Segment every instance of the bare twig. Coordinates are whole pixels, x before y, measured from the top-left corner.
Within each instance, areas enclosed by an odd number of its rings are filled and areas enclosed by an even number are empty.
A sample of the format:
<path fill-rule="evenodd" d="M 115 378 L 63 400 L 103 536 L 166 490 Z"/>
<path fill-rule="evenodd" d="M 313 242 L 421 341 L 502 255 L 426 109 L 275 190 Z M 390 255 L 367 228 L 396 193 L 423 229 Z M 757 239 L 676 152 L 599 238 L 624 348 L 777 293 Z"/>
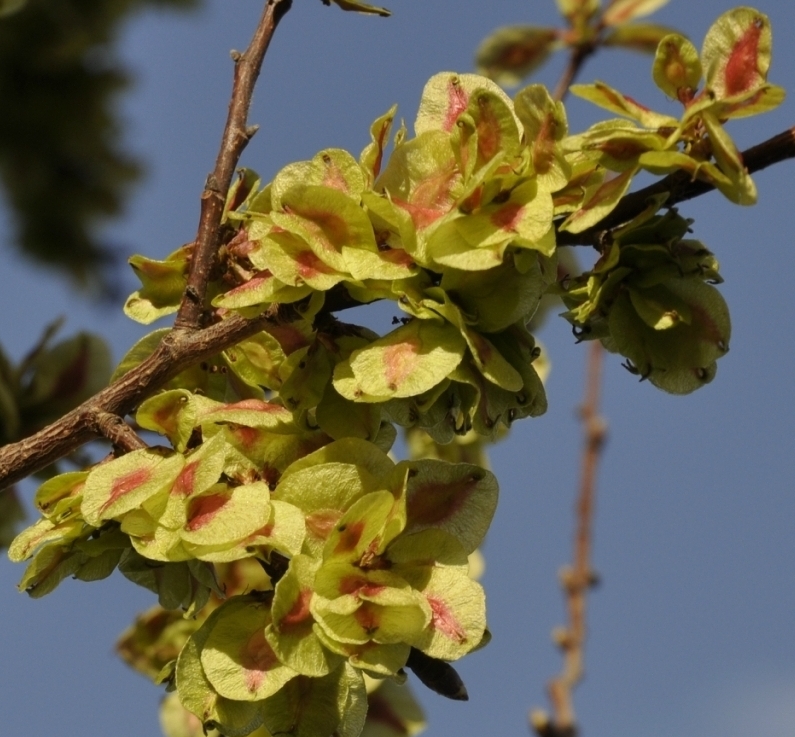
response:
<path fill-rule="evenodd" d="M 588 356 L 586 396 L 581 411 L 585 440 L 582 458 L 580 491 L 576 506 L 576 529 L 574 542 L 573 565 L 562 570 L 560 575 L 569 617 L 568 627 L 556 629 L 553 635 L 563 654 L 564 661 L 561 673 L 548 684 L 548 692 L 552 709 L 552 717 L 540 710 L 531 713 L 531 723 L 540 737 L 575 737 L 577 729 L 572 692 L 583 676 L 584 646 L 587 634 L 587 592 L 595 583 L 596 577 L 591 567 L 592 527 L 595 500 L 597 467 L 606 435 L 606 426 L 599 413 L 603 349 L 599 341 L 592 341 Z"/>
<path fill-rule="evenodd" d="M 120 416 L 99 410 L 94 417 L 95 430 L 110 441 L 114 447 L 125 453 L 149 447 Z"/>
<path fill-rule="evenodd" d="M 556 86 L 553 95 L 553 100 L 562 101 L 566 96 L 570 88 L 583 66 L 585 61 L 595 52 L 596 46 L 591 43 L 584 43 L 574 47 L 569 58 L 567 65 Z"/>
<path fill-rule="evenodd" d="M 182 371 L 259 332 L 289 320 L 290 307 L 276 305 L 259 317 L 248 319 L 235 315 L 203 330 L 190 332 L 174 330 L 167 334 L 152 355 L 111 385 L 71 411 L 61 419 L 22 441 L 0 447 L 0 490 L 53 463 L 101 434 L 98 423 L 105 413 L 122 417 L 129 413 L 146 397 Z"/>
<path fill-rule="evenodd" d="M 580 233 L 558 232 L 557 237 L 557 244 L 567 246 L 582 245 L 597 246 L 602 233 L 629 221 L 645 209 L 651 196 L 668 191 L 669 196 L 665 204 L 669 206 L 697 197 L 715 189 L 713 185 L 703 181 L 692 179 L 688 173 L 680 171 L 667 176 L 651 185 L 625 196 L 608 216 L 596 225 Z M 747 171 L 752 174 L 782 161 L 795 157 L 795 126 L 741 153 Z"/>
<path fill-rule="evenodd" d="M 247 126 L 247 118 L 255 84 L 267 49 L 278 23 L 290 8 L 293 0 L 267 0 L 260 20 L 248 49 L 242 54 L 234 54 L 235 74 L 228 116 L 214 170 L 208 179 L 202 198 L 201 215 L 186 287 L 173 330 L 167 334 L 152 355 L 117 381 L 51 425 L 24 440 L 0 448 L 0 490 L 67 455 L 97 436 L 107 437 L 119 450 L 128 451 L 147 446 L 122 419 L 144 398 L 185 369 L 262 330 L 284 321 L 284 315 L 293 311 L 275 306 L 262 316 L 248 320 L 236 315 L 201 330 L 206 289 L 215 256 L 221 240 L 221 221 L 226 197 L 240 156 L 256 129 Z"/>
<path fill-rule="evenodd" d="M 262 16 L 247 50 L 242 54 L 233 51 L 235 66 L 233 88 L 227 120 L 214 170 L 208 178 L 201 199 L 201 215 L 185 292 L 175 322 L 174 328 L 199 329 L 202 325 L 206 290 L 213 262 L 221 242 L 221 222 L 227 194 L 241 154 L 256 131 L 257 126 L 248 126 L 247 119 L 254 88 L 269 44 L 278 23 L 290 8 L 293 0 L 267 0 Z"/>

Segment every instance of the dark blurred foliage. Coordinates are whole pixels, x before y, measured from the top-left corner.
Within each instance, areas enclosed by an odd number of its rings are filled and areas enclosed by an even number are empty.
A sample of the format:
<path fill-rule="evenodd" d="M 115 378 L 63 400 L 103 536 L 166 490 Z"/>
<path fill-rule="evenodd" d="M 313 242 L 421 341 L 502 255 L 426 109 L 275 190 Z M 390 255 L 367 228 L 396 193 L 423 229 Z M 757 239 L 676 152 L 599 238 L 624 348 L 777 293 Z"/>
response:
<path fill-rule="evenodd" d="M 120 214 L 128 186 L 141 173 L 138 164 L 120 145 L 120 126 L 114 105 L 116 94 L 130 83 L 127 73 L 115 55 L 113 44 L 125 20 L 147 6 L 186 8 L 196 6 L 200 0 L 29 0 L 20 11 L 0 19 L 0 173 L 17 232 L 3 235 L 3 240 L 33 260 L 66 273 L 80 286 L 108 293 L 112 248 L 98 238 L 97 226 L 103 219 Z"/>
<path fill-rule="evenodd" d="M 19 363 L 12 362 L 0 348 L 0 446 L 26 437 L 62 416 L 106 386 L 110 379 L 111 358 L 109 349 L 102 339 L 93 334 L 82 332 L 73 337 L 54 344 L 53 340 L 63 321 L 59 319 L 46 329 L 38 342 Z M 0 491 L 0 549 L 7 547 L 18 531 L 19 524 L 24 518 L 24 511 L 15 488 Z M 39 475 L 46 477 L 53 475 L 59 470 L 52 465 Z"/>

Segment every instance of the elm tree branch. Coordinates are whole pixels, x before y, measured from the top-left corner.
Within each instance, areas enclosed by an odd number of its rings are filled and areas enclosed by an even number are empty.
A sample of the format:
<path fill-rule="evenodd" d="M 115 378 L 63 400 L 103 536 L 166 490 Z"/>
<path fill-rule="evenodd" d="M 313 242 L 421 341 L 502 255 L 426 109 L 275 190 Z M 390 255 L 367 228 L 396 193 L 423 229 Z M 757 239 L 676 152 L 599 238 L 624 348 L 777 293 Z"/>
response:
<path fill-rule="evenodd" d="M 220 246 L 222 233 L 221 224 L 226 197 L 242 152 L 257 130 L 257 126 L 248 126 L 248 114 L 254 89 L 264 57 L 278 23 L 291 7 L 292 0 L 267 0 L 263 13 L 249 46 L 243 54 L 232 52 L 235 65 L 233 86 L 228 115 L 214 170 L 209 176 L 202 194 L 200 220 L 185 291 L 174 325 L 176 329 L 198 329 L 202 326 L 207 286 L 215 257 Z"/>
<path fill-rule="evenodd" d="M 128 414 L 145 398 L 184 370 L 257 333 L 295 318 L 293 307 L 275 305 L 257 318 L 247 319 L 235 315 L 199 331 L 171 330 L 150 356 L 115 382 L 49 426 L 18 442 L 0 447 L 0 490 L 44 468 L 101 435 L 109 436 L 107 414 L 120 418 Z M 133 449 L 130 437 L 122 430 L 118 437 Z"/>
<path fill-rule="evenodd" d="M 552 97 L 557 101 L 562 101 L 566 96 L 571 86 L 577 77 L 587 59 L 596 52 L 596 46 L 592 43 L 583 43 L 574 47 L 571 53 L 567 64 L 556 86 Z"/>
<path fill-rule="evenodd" d="M 598 246 L 602 233 L 629 221 L 645 209 L 651 196 L 666 192 L 670 193 L 665 206 L 673 205 L 702 195 L 715 189 L 714 185 L 698 180 L 693 180 L 688 173 L 681 171 L 669 175 L 651 185 L 625 196 L 611 213 L 596 225 L 580 233 L 558 232 L 557 237 L 558 245 L 572 246 L 579 245 Z M 788 159 L 795 158 L 795 125 L 779 134 L 742 152 L 742 158 L 746 168 L 751 174 Z"/>
<path fill-rule="evenodd" d="M 122 416 L 99 410 L 94 417 L 94 430 L 109 440 L 116 449 L 125 453 L 149 447 L 126 422 Z"/>
<path fill-rule="evenodd" d="M 575 737 L 577 730 L 572 691 L 582 678 L 584 671 L 584 649 L 587 633 L 586 619 L 588 590 L 595 584 L 596 577 L 591 567 L 592 532 L 598 465 L 606 437 L 606 425 L 599 412 L 602 366 L 604 349 L 598 341 L 592 341 L 589 348 L 586 392 L 581 414 L 585 441 L 582 458 L 580 489 L 575 509 L 576 525 L 572 566 L 562 569 L 560 576 L 569 618 L 569 625 L 554 632 L 553 637 L 563 653 L 563 667 L 561 673 L 548 683 L 548 692 L 552 709 L 551 717 L 541 710 L 531 713 L 531 723 L 537 734 L 543 737 Z"/>

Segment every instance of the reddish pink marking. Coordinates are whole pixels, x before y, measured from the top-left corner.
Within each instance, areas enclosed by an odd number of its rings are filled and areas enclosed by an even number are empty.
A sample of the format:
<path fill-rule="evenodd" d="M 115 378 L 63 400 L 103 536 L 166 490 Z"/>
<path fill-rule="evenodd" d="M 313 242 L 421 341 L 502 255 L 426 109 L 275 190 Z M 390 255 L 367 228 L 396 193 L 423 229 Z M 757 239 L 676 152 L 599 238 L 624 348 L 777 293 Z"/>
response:
<path fill-rule="evenodd" d="M 533 144 L 533 162 L 534 168 L 537 174 L 544 174 L 549 170 L 555 154 L 555 135 L 557 126 L 554 117 L 551 113 L 547 113 L 544 117 L 542 124 L 537 137 Z"/>
<path fill-rule="evenodd" d="M 448 638 L 463 644 L 467 639 L 465 631 L 448 607 L 442 600 L 428 595 L 427 599 L 432 611 L 432 626 Z"/>
<path fill-rule="evenodd" d="M 380 608 L 365 602 L 353 614 L 355 620 L 364 630 L 368 636 L 371 636 L 380 628 L 381 612 Z"/>
<path fill-rule="evenodd" d="M 269 522 L 264 526 L 253 533 L 247 538 L 247 541 L 254 541 L 260 538 L 269 538 L 273 532 L 274 524 Z"/>
<path fill-rule="evenodd" d="M 200 462 L 197 460 L 186 465 L 179 474 L 172 487 L 171 492 L 172 495 L 186 497 L 192 494 L 194 490 L 196 472 Z"/>
<path fill-rule="evenodd" d="M 303 278 L 311 278 L 321 274 L 334 274 L 334 270 L 324 263 L 315 253 L 310 250 L 303 250 L 294 255 L 293 258 L 298 267 L 298 274 Z"/>
<path fill-rule="evenodd" d="M 451 78 L 448 83 L 447 90 L 448 103 L 445 118 L 443 122 L 442 127 L 445 132 L 449 132 L 452 128 L 461 113 L 467 109 L 469 102 L 469 97 L 458 80 Z"/>
<path fill-rule="evenodd" d="M 446 167 L 435 174 L 418 183 L 412 192 L 408 202 L 404 202 L 397 198 L 393 198 L 394 203 L 409 213 L 416 228 L 421 230 L 427 227 L 446 214 L 453 208 L 454 202 L 450 192 L 453 185 L 460 176 L 457 170 L 455 162 L 452 158 Z"/>
<path fill-rule="evenodd" d="M 479 104 L 480 118 L 477 124 L 476 128 L 478 136 L 478 151 L 482 161 L 489 161 L 499 152 L 502 137 L 502 133 L 497 116 L 496 116 L 488 98 L 484 98 L 482 103 Z"/>
<path fill-rule="evenodd" d="M 228 206 L 228 210 L 233 211 L 237 209 L 245 200 L 248 195 L 251 191 L 251 188 L 245 180 L 241 177 L 238 181 L 239 183 L 233 197 Z"/>
<path fill-rule="evenodd" d="M 145 467 L 130 472 L 114 480 L 110 492 L 109 497 L 100 509 L 100 513 L 104 513 L 108 508 L 125 495 L 139 488 L 151 478 L 153 472 L 151 468 Z"/>
<path fill-rule="evenodd" d="M 247 640 L 240 653 L 240 662 L 243 668 L 246 687 L 250 693 L 256 692 L 261 686 L 265 679 L 267 672 L 275 665 L 279 663 L 278 659 L 264 637 L 264 629 L 258 629 Z"/>
<path fill-rule="evenodd" d="M 336 525 L 342 515 L 341 511 L 329 509 L 324 509 L 308 514 L 305 519 L 306 529 L 312 536 L 321 540 L 327 539 L 331 531 Z"/>
<path fill-rule="evenodd" d="M 387 347 L 384 351 L 384 364 L 385 378 L 389 387 L 396 390 L 414 371 L 419 361 L 419 353 L 421 345 L 418 337 L 413 337 L 395 345 Z"/>
<path fill-rule="evenodd" d="M 693 324 L 698 326 L 705 341 L 717 346 L 721 342 L 725 340 L 725 336 L 721 334 L 717 324 L 712 318 L 709 312 L 699 305 L 691 305 Z"/>
<path fill-rule="evenodd" d="M 308 342 L 304 334 L 297 328 L 289 324 L 283 325 L 275 325 L 268 328 L 268 332 L 278 341 L 285 355 L 289 355 L 299 348 L 306 346 Z"/>
<path fill-rule="evenodd" d="M 624 99 L 632 105 L 635 106 L 645 112 L 650 111 L 650 108 L 638 102 L 633 98 L 625 94 Z"/>
<path fill-rule="evenodd" d="M 257 399 L 247 399 L 234 403 L 228 404 L 218 411 L 233 410 L 254 410 L 269 413 L 285 412 L 284 408 L 278 405 L 270 403 L 266 401 Z"/>
<path fill-rule="evenodd" d="M 411 257 L 405 250 L 398 248 L 390 248 L 380 252 L 381 258 L 391 263 L 407 267 L 412 267 L 415 263 Z"/>
<path fill-rule="evenodd" d="M 500 229 L 506 231 L 517 232 L 517 226 L 521 219 L 524 206 L 518 203 L 512 202 L 507 202 L 495 212 L 490 217 L 491 222 Z"/>
<path fill-rule="evenodd" d="M 188 518 L 185 528 L 191 532 L 198 530 L 210 523 L 221 510 L 230 500 L 229 494 L 220 493 L 194 498 L 189 505 Z"/>
<path fill-rule="evenodd" d="M 393 203 L 405 211 L 409 214 L 417 230 L 421 230 L 426 228 L 445 214 L 445 211 L 425 207 L 393 197 Z"/>
<path fill-rule="evenodd" d="M 349 523 L 342 529 L 337 528 L 341 535 L 333 553 L 348 552 L 353 551 L 359 542 L 365 526 L 365 521 L 360 521 Z"/>
<path fill-rule="evenodd" d="M 641 5 L 645 0 L 635 0 L 635 2 L 626 3 L 623 12 L 615 13 L 611 13 L 611 25 L 619 25 L 633 18 L 637 7 Z"/>
<path fill-rule="evenodd" d="M 238 232 L 227 245 L 227 250 L 228 250 L 236 255 L 243 256 L 247 255 L 257 247 L 257 243 L 249 239 L 247 228 L 241 228 Z"/>
<path fill-rule="evenodd" d="M 254 291 L 258 289 L 269 280 L 273 278 L 272 272 L 266 270 L 253 275 L 248 281 L 234 288 L 227 291 L 227 294 L 235 295 L 240 294 L 244 294 L 250 291 Z"/>
<path fill-rule="evenodd" d="M 164 430 L 166 434 L 171 434 L 177 429 L 177 414 L 174 410 L 173 404 L 163 406 L 154 412 L 153 418 L 156 424 Z"/>
<path fill-rule="evenodd" d="M 322 182 L 323 185 L 339 190 L 345 193 L 349 193 L 350 189 L 342 171 L 332 158 L 328 157 L 324 162 L 326 169 Z"/>
<path fill-rule="evenodd" d="M 557 33 L 553 31 L 548 33 L 545 37 L 541 38 L 534 42 L 521 44 L 517 43 L 506 47 L 499 56 L 499 66 L 514 69 L 527 65 L 536 58 L 546 53 L 549 41 L 556 37 Z"/>
<path fill-rule="evenodd" d="M 631 170 L 605 182 L 601 185 L 583 208 L 576 212 L 570 217 L 575 220 L 584 216 L 587 212 L 611 197 L 616 189 L 624 186 L 628 176 L 632 174 Z"/>
<path fill-rule="evenodd" d="M 259 430 L 240 425 L 233 426 L 235 427 L 230 427 L 230 431 L 234 437 L 238 439 L 243 448 L 247 450 L 252 448 L 257 443 L 260 438 L 261 434 Z"/>
<path fill-rule="evenodd" d="M 311 619 L 310 607 L 310 603 L 312 596 L 312 591 L 309 587 L 301 589 L 298 597 L 289 611 L 281 620 L 279 624 L 281 629 L 293 627 L 300 625 Z"/>
<path fill-rule="evenodd" d="M 426 228 L 449 212 L 455 204 L 450 192 L 454 184 L 460 177 L 455 161 L 451 159 L 447 166 L 436 174 L 425 179 L 417 184 L 411 193 L 408 202 L 393 196 L 393 203 L 409 214 L 415 226 L 419 230 Z"/>
<path fill-rule="evenodd" d="M 363 576 L 351 575 L 343 577 L 340 581 L 339 586 L 340 593 L 367 596 L 375 596 L 386 588 L 384 585 L 372 583 Z"/>
<path fill-rule="evenodd" d="M 623 140 L 619 141 L 606 141 L 596 147 L 611 157 L 621 160 L 624 159 L 631 159 L 648 150 L 647 147 L 638 142 L 629 140 Z"/>
<path fill-rule="evenodd" d="M 425 525 L 434 525 L 452 517 L 460 510 L 477 487 L 477 480 L 464 478 L 450 483 L 430 482 L 414 488 L 407 500 L 407 516 L 414 524 Z"/>
<path fill-rule="evenodd" d="M 625 110 L 628 108 L 627 102 L 635 106 L 644 111 L 649 111 L 649 108 L 639 103 L 632 98 L 626 95 L 622 96 L 612 90 L 601 84 L 597 84 L 598 89 L 603 93 L 608 100 L 615 105 Z"/>
<path fill-rule="evenodd" d="M 304 224 L 319 240 L 324 249 L 338 253 L 342 246 L 351 244 L 351 235 L 346 220 L 341 216 L 333 212 L 310 208 L 295 212 L 304 219 Z"/>
<path fill-rule="evenodd" d="M 732 50 L 724 70 L 724 81 L 727 95 L 732 96 L 744 92 L 755 84 L 759 79 L 758 60 L 758 52 L 759 42 L 764 25 L 761 19 L 756 19 L 743 34 Z"/>
<path fill-rule="evenodd" d="M 386 145 L 386 141 L 388 133 L 391 127 L 392 119 L 384 122 L 378 132 L 376 143 L 378 151 L 373 167 L 373 174 L 376 178 L 380 172 L 382 164 L 384 149 Z"/>
<path fill-rule="evenodd" d="M 493 354 L 493 352 L 491 344 L 479 334 L 473 333 L 472 341 L 476 349 L 478 357 L 483 364 L 487 364 Z"/>

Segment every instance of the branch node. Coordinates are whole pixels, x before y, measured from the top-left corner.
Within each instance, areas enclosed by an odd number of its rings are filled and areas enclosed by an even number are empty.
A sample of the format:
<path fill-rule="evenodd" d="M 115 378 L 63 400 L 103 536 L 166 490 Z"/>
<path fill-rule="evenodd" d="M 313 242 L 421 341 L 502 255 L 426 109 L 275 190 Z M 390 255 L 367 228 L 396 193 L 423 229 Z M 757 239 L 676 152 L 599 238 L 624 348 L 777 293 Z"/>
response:
<path fill-rule="evenodd" d="M 200 297 L 196 288 L 191 285 L 188 285 L 185 290 L 185 296 L 190 300 L 195 303 L 200 303 Z"/>
<path fill-rule="evenodd" d="M 245 135 L 249 141 L 258 131 L 260 127 L 257 123 L 249 126 L 245 130 Z"/>
<path fill-rule="evenodd" d="M 237 50 L 233 49 L 230 52 L 230 56 L 234 63 L 237 64 L 239 63 L 243 56 L 243 54 Z"/>
<path fill-rule="evenodd" d="M 100 411 L 95 414 L 94 422 L 95 430 L 111 442 L 114 448 L 125 453 L 147 448 L 147 445 L 120 416 L 106 411 Z"/>
<path fill-rule="evenodd" d="M 221 192 L 221 188 L 215 173 L 210 173 L 207 178 L 205 184 L 204 189 L 204 193 L 210 193 L 217 194 Z"/>

